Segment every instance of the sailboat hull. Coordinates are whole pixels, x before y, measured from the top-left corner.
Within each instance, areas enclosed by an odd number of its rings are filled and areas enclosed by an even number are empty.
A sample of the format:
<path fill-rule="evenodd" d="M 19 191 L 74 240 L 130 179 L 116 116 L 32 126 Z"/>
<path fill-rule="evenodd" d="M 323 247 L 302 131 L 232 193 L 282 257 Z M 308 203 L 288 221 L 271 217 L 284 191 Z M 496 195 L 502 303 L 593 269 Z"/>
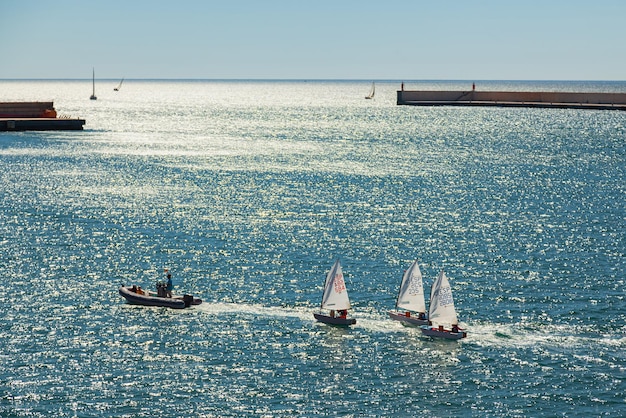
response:
<path fill-rule="evenodd" d="M 446 330 L 442 330 L 438 328 L 434 328 L 430 326 L 422 326 L 421 329 L 422 334 L 426 336 L 446 339 L 453 340 L 458 340 L 467 337 L 467 333 L 462 331 L 454 332 Z"/>
<path fill-rule="evenodd" d="M 320 322 L 332 325 L 341 326 L 348 326 L 356 324 L 356 319 L 352 318 L 333 317 L 317 313 L 313 313 L 315 319 Z"/>
<path fill-rule="evenodd" d="M 416 327 L 429 324 L 427 319 L 420 319 L 416 317 L 412 316 L 407 316 L 405 312 L 389 311 L 388 313 L 391 319 L 401 322 L 403 325 Z"/>

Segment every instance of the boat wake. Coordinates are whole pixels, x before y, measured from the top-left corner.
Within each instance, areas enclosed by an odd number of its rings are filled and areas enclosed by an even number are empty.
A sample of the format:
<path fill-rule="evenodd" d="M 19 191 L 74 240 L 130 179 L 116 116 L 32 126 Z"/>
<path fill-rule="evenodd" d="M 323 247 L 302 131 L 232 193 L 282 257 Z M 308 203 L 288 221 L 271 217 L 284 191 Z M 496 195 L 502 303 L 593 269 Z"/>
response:
<path fill-rule="evenodd" d="M 537 346 L 580 346 L 586 344 L 602 344 L 617 348 L 626 348 L 626 334 L 610 335 L 592 332 L 594 331 L 564 325 L 553 325 L 545 327 L 539 327 L 526 324 L 460 323 L 461 327 L 467 330 L 468 336 L 463 343 L 468 344 L 489 347 L 504 347 L 519 348 Z M 314 326 L 327 326 L 316 321 L 313 317 L 313 313 L 318 311 L 318 307 L 312 306 L 291 307 L 287 306 L 266 306 L 259 304 L 234 303 L 222 302 L 206 302 L 193 308 L 208 315 L 233 316 L 239 316 L 243 319 L 253 321 L 258 318 L 275 318 L 290 319 L 297 322 L 308 323 Z M 355 332 L 364 331 L 389 334 L 402 333 L 409 335 L 422 336 L 417 327 L 404 326 L 400 322 L 391 320 L 385 312 L 370 310 L 357 310 L 353 313 L 358 323 L 352 327 Z"/>
<path fill-rule="evenodd" d="M 248 304 L 221 302 L 205 302 L 200 305 L 193 308 L 210 315 L 238 315 L 249 319 L 263 317 L 271 317 L 298 320 L 302 322 L 308 322 L 315 324 L 324 325 L 314 320 L 313 313 L 318 312 L 319 307 L 313 306 L 292 307 L 278 306 L 266 306 L 259 304 Z M 411 329 L 400 324 L 399 322 L 390 320 L 386 312 L 382 313 L 357 310 L 354 315 L 357 321 L 353 328 L 385 333 L 402 332 Z"/>
<path fill-rule="evenodd" d="M 246 317 L 256 317 L 260 316 L 305 319 L 312 318 L 311 308 L 279 307 L 270 307 L 257 304 L 248 304 L 220 302 L 205 302 L 195 308 L 209 314 L 233 314 L 242 315 Z"/>
<path fill-rule="evenodd" d="M 468 330 L 468 341 L 481 346 L 491 346 L 516 348 L 533 347 L 562 347 L 560 348 L 587 346 L 598 344 L 620 348 L 626 347 L 626 334 L 605 334 L 581 327 L 574 327 L 567 325 L 553 325 L 540 327 L 524 324 L 471 324 Z"/>

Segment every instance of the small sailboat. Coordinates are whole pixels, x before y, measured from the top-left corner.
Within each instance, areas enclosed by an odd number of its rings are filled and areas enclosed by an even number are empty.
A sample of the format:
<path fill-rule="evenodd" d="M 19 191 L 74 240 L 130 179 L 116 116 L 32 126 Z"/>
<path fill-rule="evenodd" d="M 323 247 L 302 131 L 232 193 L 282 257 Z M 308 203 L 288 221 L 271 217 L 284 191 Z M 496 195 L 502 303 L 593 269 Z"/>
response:
<path fill-rule="evenodd" d="M 365 99 L 373 99 L 375 94 L 375 83 L 373 82 L 371 87 L 370 92 L 366 97 L 365 95 Z"/>
<path fill-rule="evenodd" d="M 422 325 L 421 330 L 422 334 L 428 336 L 456 340 L 467 337 L 467 333 L 458 327 L 458 321 L 453 299 L 452 294 L 451 287 L 444 271 L 442 270 L 436 280 L 432 287 L 431 292 L 429 312 L 429 325 Z"/>
<path fill-rule="evenodd" d="M 326 277 L 320 308 L 320 312 L 313 314 L 316 320 L 328 324 L 342 326 L 348 326 L 356 324 L 356 319 L 347 317 L 347 312 L 351 307 L 342 271 L 341 265 L 338 259 L 329 271 Z M 329 315 L 322 313 L 324 309 L 331 310 Z"/>
<path fill-rule="evenodd" d="M 119 91 L 121 87 L 124 80 L 124 78 L 122 78 L 118 86 L 114 88 L 114 91 Z"/>
<path fill-rule="evenodd" d="M 95 94 L 95 69 L 92 69 L 92 95 L 90 96 L 90 100 L 97 100 L 97 98 Z"/>
<path fill-rule="evenodd" d="M 428 320 L 426 316 L 426 307 L 423 286 L 422 275 L 417 260 L 415 260 L 408 269 L 404 272 L 396 301 L 396 305 L 395 309 L 388 312 L 390 317 L 395 320 L 400 321 L 403 325 L 414 326 L 428 325 Z M 400 307 L 404 310 L 400 312 Z"/>

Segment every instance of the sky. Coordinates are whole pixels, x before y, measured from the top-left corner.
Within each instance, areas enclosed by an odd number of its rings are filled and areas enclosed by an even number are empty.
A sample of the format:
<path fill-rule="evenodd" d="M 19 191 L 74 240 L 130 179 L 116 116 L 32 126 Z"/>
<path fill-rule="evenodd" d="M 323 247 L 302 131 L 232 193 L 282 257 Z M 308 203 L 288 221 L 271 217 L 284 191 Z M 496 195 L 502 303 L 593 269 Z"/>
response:
<path fill-rule="evenodd" d="M 97 78 L 158 79 L 322 79 L 395 80 L 626 80 L 626 1 L 622 0 L 312 0 L 88 0 L 0 0 L 0 79 L 89 79 L 94 67 Z"/>

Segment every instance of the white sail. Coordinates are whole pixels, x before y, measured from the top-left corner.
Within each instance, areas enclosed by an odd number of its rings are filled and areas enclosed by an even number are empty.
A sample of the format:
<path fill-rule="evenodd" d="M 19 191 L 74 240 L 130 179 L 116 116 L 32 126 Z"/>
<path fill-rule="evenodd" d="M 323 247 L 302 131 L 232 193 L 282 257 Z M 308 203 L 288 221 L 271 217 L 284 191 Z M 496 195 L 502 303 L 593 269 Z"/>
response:
<path fill-rule="evenodd" d="M 421 312 L 426 312 L 425 298 L 424 296 L 422 275 L 417 261 L 416 259 L 405 273 L 404 273 L 398 296 L 396 305 L 399 308 Z"/>
<path fill-rule="evenodd" d="M 328 273 L 326 278 L 324 291 L 321 306 L 322 309 L 340 310 L 350 309 L 351 307 L 342 271 L 341 265 L 339 260 L 337 260 Z"/>
<path fill-rule="evenodd" d="M 455 309 L 450 285 L 444 271 L 442 270 L 433 285 L 431 292 L 429 315 L 429 319 L 434 326 L 442 325 L 448 327 L 458 323 L 457 316 Z"/>
<path fill-rule="evenodd" d="M 370 92 L 365 98 L 368 99 L 372 99 L 374 97 L 375 93 L 375 84 L 373 81 L 372 86 Z"/>

